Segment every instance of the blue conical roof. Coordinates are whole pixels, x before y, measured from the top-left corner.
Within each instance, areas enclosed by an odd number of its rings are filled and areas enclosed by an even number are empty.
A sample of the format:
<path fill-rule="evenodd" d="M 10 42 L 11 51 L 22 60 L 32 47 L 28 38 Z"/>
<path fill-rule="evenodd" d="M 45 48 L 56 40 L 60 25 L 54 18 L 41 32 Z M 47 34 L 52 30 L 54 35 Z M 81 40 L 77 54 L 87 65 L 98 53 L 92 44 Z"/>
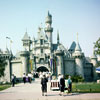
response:
<path fill-rule="evenodd" d="M 27 33 L 26 31 L 25 34 L 22 40 L 30 40 L 30 38 Z"/>
<path fill-rule="evenodd" d="M 80 46 L 79 43 L 77 43 L 75 49 L 75 51 L 80 51 L 81 52 L 82 51 Z"/>

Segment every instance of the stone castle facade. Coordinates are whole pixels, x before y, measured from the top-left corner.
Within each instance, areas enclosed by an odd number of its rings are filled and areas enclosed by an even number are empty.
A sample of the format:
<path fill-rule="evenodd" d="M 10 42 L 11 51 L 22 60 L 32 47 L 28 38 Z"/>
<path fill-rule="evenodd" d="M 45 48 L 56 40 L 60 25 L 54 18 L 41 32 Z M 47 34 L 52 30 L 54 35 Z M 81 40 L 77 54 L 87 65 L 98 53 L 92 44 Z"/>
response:
<path fill-rule="evenodd" d="M 4 52 L 0 51 L 0 57 L 5 57 L 7 61 L 8 64 L 7 64 L 5 72 L 5 77 L 1 78 L 2 81 L 6 81 L 10 82 L 11 76 L 13 73 L 17 78 L 21 78 L 23 77 L 23 73 L 36 72 L 47 71 L 52 73 L 52 75 L 58 76 L 59 74 L 68 75 L 72 75 L 70 76 L 77 75 L 82 76 L 85 80 L 86 81 L 92 81 L 96 80 L 95 65 L 96 67 L 97 62 L 97 58 L 94 52 L 91 58 L 87 57 L 85 57 L 83 52 L 78 41 L 72 43 L 69 49 L 66 49 L 60 42 L 59 32 L 57 32 L 57 43 L 54 44 L 52 38 L 53 33 L 52 20 L 52 15 L 48 12 L 45 22 L 45 28 L 39 27 L 38 29 L 37 38 L 34 38 L 32 39 L 29 37 L 27 32 L 25 32 L 24 36 L 22 39 L 24 50 L 16 53 L 16 56 L 13 56 L 11 52 L 7 49 L 6 52 Z"/>

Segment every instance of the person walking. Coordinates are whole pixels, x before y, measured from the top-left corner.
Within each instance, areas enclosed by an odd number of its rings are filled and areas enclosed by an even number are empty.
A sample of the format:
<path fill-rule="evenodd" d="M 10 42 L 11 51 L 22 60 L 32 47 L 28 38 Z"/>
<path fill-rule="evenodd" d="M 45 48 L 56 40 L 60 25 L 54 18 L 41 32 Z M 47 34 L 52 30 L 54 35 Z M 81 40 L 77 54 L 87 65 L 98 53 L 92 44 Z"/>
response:
<path fill-rule="evenodd" d="M 44 74 L 42 79 L 41 77 L 41 82 L 42 88 L 41 86 L 42 92 L 42 96 L 44 96 L 44 93 L 46 97 L 47 95 L 47 84 L 48 80 Z"/>
<path fill-rule="evenodd" d="M 26 82 L 26 74 L 24 72 L 23 77 L 23 81 L 25 85 Z"/>
<path fill-rule="evenodd" d="M 12 78 L 11 83 L 12 81 L 12 87 L 16 86 L 15 85 L 15 78 L 14 74 L 12 74 Z"/>
<path fill-rule="evenodd" d="M 32 76 L 31 71 L 28 75 L 28 80 L 30 84 L 32 81 Z"/>
<path fill-rule="evenodd" d="M 68 79 L 68 93 L 71 93 L 72 91 L 72 83 L 71 76 L 69 76 Z"/>
<path fill-rule="evenodd" d="M 64 95 L 65 86 L 65 82 L 64 75 L 62 75 L 62 78 L 60 80 L 60 95 Z"/>

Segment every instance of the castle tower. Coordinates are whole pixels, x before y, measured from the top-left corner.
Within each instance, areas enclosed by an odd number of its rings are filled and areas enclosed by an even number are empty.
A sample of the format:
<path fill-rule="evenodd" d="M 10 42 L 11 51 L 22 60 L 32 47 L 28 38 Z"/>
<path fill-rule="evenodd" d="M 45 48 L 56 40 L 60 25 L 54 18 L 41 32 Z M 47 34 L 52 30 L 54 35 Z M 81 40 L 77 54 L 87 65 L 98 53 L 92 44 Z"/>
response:
<path fill-rule="evenodd" d="M 52 44 L 52 35 L 53 29 L 51 25 L 52 25 L 52 16 L 49 12 L 48 10 L 48 14 L 45 21 L 46 27 L 45 28 L 45 32 L 47 36 L 49 42 Z"/>
<path fill-rule="evenodd" d="M 75 57 L 76 69 L 76 75 L 82 76 L 84 79 L 84 75 L 83 64 L 83 60 L 84 54 L 83 54 L 80 46 L 78 42 L 78 36 L 77 38 L 77 43 L 75 49 L 75 51 L 73 55 Z"/>
<path fill-rule="evenodd" d="M 94 64 L 92 65 L 96 67 L 97 61 L 97 55 L 96 57 L 95 53 L 93 49 L 93 55 L 91 57 L 91 63 Z"/>
<path fill-rule="evenodd" d="M 61 74 L 64 75 L 63 60 L 63 55 L 64 55 L 63 51 L 60 50 L 59 45 L 58 48 L 55 52 L 55 53 L 57 57 L 57 75 Z"/>
<path fill-rule="evenodd" d="M 24 73 L 28 74 L 26 73 L 30 72 L 29 65 L 28 67 L 29 63 L 29 52 L 27 51 L 22 51 L 20 55 L 21 57 L 22 64 L 23 68 L 23 73 Z"/>
<path fill-rule="evenodd" d="M 23 46 L 26 51 L 30 51 L 31 42 L 30 38 L 27 33 L 27 31 L 26 31 L 24 36 L 22 40 L 23 42 Z"/>
<path fill-rule="evenodd" d="M 96 57 L 95 53 L 93 49 L 93 55 L 91 57 L 91 62 L 93 65 L 93 76 L 95 82 L 97 78 L 96 70 L 97 60 L 97 55 Z"/>

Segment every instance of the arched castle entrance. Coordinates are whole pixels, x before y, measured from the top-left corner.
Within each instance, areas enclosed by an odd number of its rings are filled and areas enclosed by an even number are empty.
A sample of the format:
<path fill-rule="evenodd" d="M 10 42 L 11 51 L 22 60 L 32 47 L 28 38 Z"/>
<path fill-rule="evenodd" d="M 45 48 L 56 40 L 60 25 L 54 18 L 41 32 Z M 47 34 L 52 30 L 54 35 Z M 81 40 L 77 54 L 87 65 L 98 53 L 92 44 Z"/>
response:
<path fill-rule="evenodd" d="M 49 71 L 45 66 L 41 66 L 37 68 L 37 72 L 49 72 Z"/>

